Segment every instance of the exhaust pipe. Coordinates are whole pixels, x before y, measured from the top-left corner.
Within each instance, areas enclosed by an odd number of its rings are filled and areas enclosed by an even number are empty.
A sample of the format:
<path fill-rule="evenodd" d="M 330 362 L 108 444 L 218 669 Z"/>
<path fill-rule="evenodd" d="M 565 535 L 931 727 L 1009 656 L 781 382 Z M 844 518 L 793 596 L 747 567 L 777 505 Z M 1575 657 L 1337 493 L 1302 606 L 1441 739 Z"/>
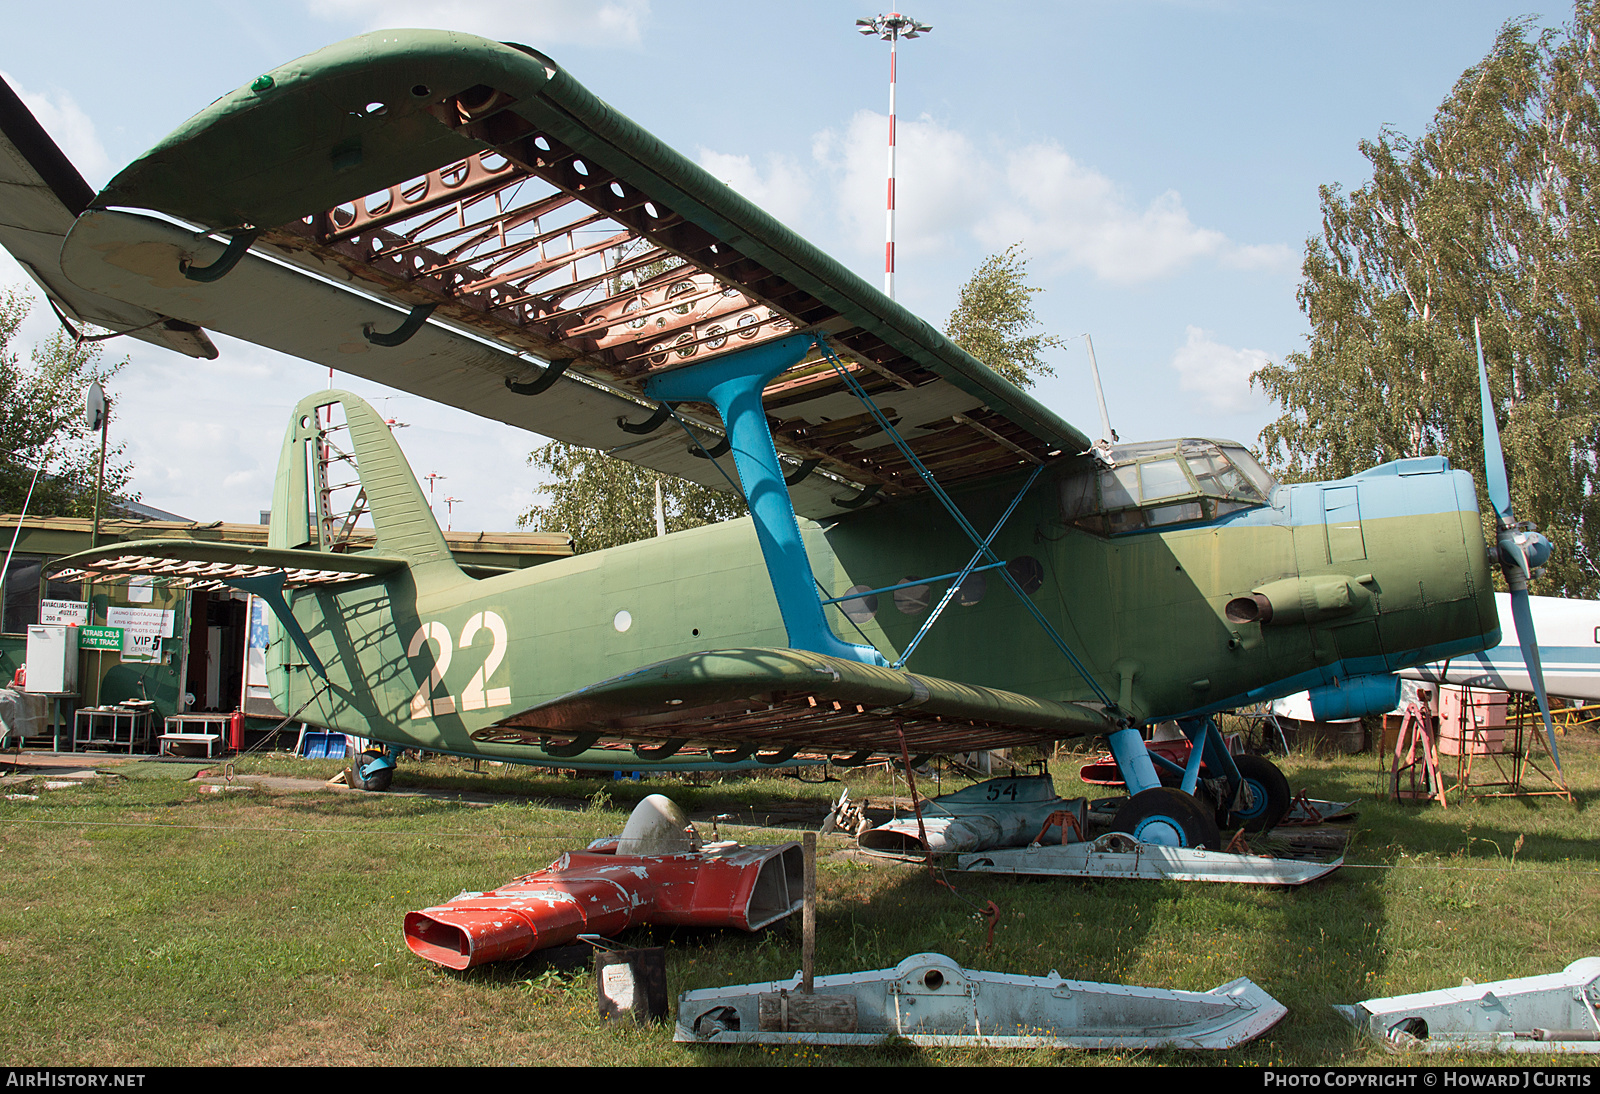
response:
<path fill-rule="evenodd" d="M 521 959 L 538 950 L 571 943 L 582 934 L 610 935 L 639 924 L 731 927 L 754 932 L 793 913 L 802 906 L 803 854 L 798 842 L 757 848 L 722 842 L 695 849 L 652 854 L 618 854 L 618 843 L 639 844 L 626 828 L 622 839 L 597 841 L 584 851 L 565 853 L 548 867 L 488 892 L 467 892 L 442 905 L 408 913 L 404 921 L 405 944 L 418 956 L 457 971 L 490 962 Z M 660 817 L 662 801 L 681 817 L 673 804 L 654 795 L 634 811 L 652 810 Z M 688 843 L 679 830 L 677 842 Z"/>

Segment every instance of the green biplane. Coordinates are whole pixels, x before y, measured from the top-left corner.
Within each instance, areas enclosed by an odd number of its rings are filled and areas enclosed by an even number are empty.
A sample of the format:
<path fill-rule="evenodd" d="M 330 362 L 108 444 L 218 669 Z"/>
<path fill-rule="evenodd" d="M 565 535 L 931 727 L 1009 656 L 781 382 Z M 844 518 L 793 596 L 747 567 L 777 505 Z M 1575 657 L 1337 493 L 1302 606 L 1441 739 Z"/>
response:
<path fill-rule="evenodd" d="M 1207 715 L 1309 687 L 1356 708 L 1391 694 L 1393 670 L 1494 646 L 1500 633 L 1473 478 L 1436 457 L 1392 463 L 1339 482 L 1280 486 L 1237 443 L 1191 438 L 1097 449 L 1085 435 L 594 96 L 538 50 L 445 32 L 385 30 L 339 43 L 264 74 L 207 107 L 94 195 L 9 91 L 0 107 L 8 148 L 0 241 L 22 261 L 64 317 L 210 358 L 216 330 L 545 435 L 745 496 L 751 517 L 495 576 L 468 576 L 453 562 L 413 475 L 380 417 L 356 396 L 328 390 L 301 401 L 285 434 L 267 550 L 133 542 L 66 561 L 81 574 L 153 573 L 249 588 L 268 598 L 277 619 L 268 665 L 277 704 L 384 746 L 355 765 L 360 785 L 386 786 L 399 748 L 547 763 L 605 740 L 633 742 L 640 756 L 666 757 L 689 742 L 774 761 L 805 750 L 860 758 L 1037 745 L 1079 735 L 1106 735 L 1132 793 L 1117 825 L 1150 841 L 1215 844 L 1215 812 L 1194 800 L 1200 762 L 1228 783 L 1223 819 L 1261 822 L 1286 804 L 1287 784 L 1269 763 L 1237 769 Z M 1197 746 L 1187 767 L 1158 772 L 1139 727 L 1176 718 Z M 349 531 L 370 513 L 375 548 L 350 551 Z"/>

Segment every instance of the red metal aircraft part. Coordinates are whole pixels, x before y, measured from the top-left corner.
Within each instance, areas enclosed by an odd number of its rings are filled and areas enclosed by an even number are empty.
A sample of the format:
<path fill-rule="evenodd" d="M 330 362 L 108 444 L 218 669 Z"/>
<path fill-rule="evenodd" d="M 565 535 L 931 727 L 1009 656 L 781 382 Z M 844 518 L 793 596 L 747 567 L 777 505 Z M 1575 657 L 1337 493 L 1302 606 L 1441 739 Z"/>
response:
<path fill-rule="evenodd" d="M 1120 787 L 1125 785 L 1120 769 L 1114 759 L 1108 754 L 1103 754 L 1094 761 L 1079 768 L 1081 781 L 1092 785 Z M 1181 766 L 1187 763 L 1191 748 L 1187 740 L 1146 742 L 1146 748 Z"/>
<path fill-rule="evenodd" d="M 615 854 L 615 840 L 598 842 L 585 852 L 567 852 L 545 869 L 517 879 L 493 891 L 459 897 L 443 905 L 408 913 L 403 924 L 407 946 L 418 956 L 456 970 L 496 961 L 520 959 L 539 949 L 571 943 L 581 934 L 612 934 L 638 924 L 731 927 L 753 932 L 799 909 L 804 860 L 798 843 L 759 847 L 723 846 L 697 852 L 644 856 Z"/>

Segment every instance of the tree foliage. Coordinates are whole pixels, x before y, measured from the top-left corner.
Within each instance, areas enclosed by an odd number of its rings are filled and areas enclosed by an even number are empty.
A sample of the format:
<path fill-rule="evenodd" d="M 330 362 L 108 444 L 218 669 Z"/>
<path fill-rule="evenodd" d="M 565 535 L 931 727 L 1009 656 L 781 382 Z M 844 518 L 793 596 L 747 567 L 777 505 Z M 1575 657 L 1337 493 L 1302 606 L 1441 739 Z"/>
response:
<path fill-rule="evenodd" d="M 1534 521 L 1551 537 L 1557 551 L 1539 591 L 1594 596 L 1600 584 L 1600 506 L 1594 495 L 1600 459 L 1600 264 L 1600 30 L 1594 0 L 1579 0 L 1570 26 L 1535 33 L 1526 20 L 1507 23 L 1484 61 L 1465 72 L 1420 140 L 1386 130 L 1360 149 L 1372 166 L 1372 181 L 1346 195 L 1337 185 L 1321 188 L 1323 231 L 1308 241 L 1298 299 L 1312 326 L 1307 349 L 1253 375 L 1285 412 L 1260 434 L 1268 459 L 1290 480 L 1337 478 L 1395 458 L 1441 453 L 1482 480 L 1483 454 L 1473 321 L 1479 318 L 1518 519 Z"/>
<path fill-rule="evenodd" d="M 33 514 L 92 516 L 99 456 L 99 435 L 86 430 L 83 420 L 84 394 L 92 381 L 106 386 L 127 362 L 104 363 L 100 343 L 73 341 L 59 330 L 50 340 L 34 348 L 26 361 L 12 343 L 31 306 L 27 293 L 14 288 L 0 295 L 0 512 L 21 512 L 41 457 L 46 458 L 28 509 Z M 131 462 L 122 459 L 123 444 L 107 449 L 104 485 L 105 498 L 122 497 L 133 470 Z"/>
<path fill-rule="evenodd" d="M 948 319 L 946 334 L 952 341 L 1007 380 L 1023 388 L 1031 387 L 1038 378 L 1055 374 L 1039 355 L 1045 347 L 1062 345 L 1059 338 L 1041 332 L 1028 334 L 1039 325 L 1032 306 L 1032 297 L 1044 290 L 1026 284 L 1027 258 L 1019 242 L 985 259 L 962 289 L 957 305 Z"/>
<path fill-rule="evenodd" d="M 599 451 L 552 441 L 531 453 L 527 463 L 545 474 L 547 504 L 535 506 L 519 518 L 520 525 L 571 532 L 575 550 L 582 553 L 654 536 L 655 487 L 660 483 L 667 531 L 677 531 L 730 519 L 748 511 L 741 498 L 613 458 Z M 1019 386 L 1030 386 L 1036 377 L 1054 374 L 1040 357 L 1040 350 L 1059 341 L 1043 333 L 1025 334 L 1038 325 L 1030 301 L 1040 289 L 1026 285 L 1026 258 L 1018 244 L 986 259 L 963 289 L 947 333 L 960 346 Z M 649 267 L 637 276 L 643 281 L 669 267 Z M 631 282 L 616 281 L 613 292 L 631 287 Z"/>
<path fill-rule="evenodd" d="M 655 488 L 660 483 L 667 531 L 674 532 L 741 516 L 747 510 L 742 498 L 608 456 L 600 451 L 552 441 L 531 453 L 527 463 L 545 474 L 547 504 L 533 507 L 519 518 L 520 525 L 569 532 L 579 553 L 620 545 L 655 535 Z"/>

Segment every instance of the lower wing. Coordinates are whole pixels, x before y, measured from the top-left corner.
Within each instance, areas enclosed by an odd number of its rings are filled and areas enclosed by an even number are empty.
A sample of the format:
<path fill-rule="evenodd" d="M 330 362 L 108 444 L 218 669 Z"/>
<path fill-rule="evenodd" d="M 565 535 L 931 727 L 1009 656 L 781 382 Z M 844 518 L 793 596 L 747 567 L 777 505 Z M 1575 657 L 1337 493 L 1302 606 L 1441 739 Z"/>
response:
<path fill-rule="evenodd" d="M 697 653 L 659 662 L 591 685 L 506 718 L 473 734 L 476 741 L 540 745 L 569 736 L 575 748 L 603 738 L 727 745 L 767 749 L 936 753 L 1046 744 L 1057 739 L 1110 732 L 1117 727 L 1097 706 L 1066 703 L 863 664 L 803 650 L 759 647 Z"/>

